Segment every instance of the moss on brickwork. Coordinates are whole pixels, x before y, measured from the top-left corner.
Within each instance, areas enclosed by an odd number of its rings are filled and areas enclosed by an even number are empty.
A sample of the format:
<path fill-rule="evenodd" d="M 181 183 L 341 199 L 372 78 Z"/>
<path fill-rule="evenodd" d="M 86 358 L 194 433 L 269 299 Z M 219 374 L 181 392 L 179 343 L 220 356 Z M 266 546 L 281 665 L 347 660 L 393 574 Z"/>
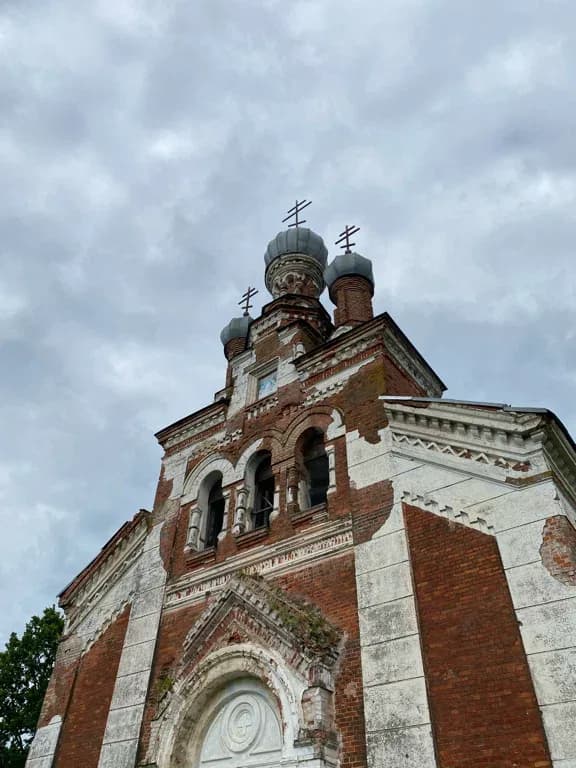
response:
<path fill-rule="evenodd" d="M 299 642 L 308 653 L 322 660 L 326 659 L 334 655 L 339 644 L 342 634 L 339 629 L 327 621 L 318 607 L 297 597 L 288 597 L 283 590 L 268 583 L 259 575 L 254 575 L 243 572 L 239 577 L 248 583 L 258 582 L 267 592 L 269 607 L 278 617 L 283 625 Z"/>
<path fill-rule="evenodd" d="M 175 682 L 175 678 L 168 672 L 166 672 L 161 675 L 157 678 L 154 688 L 154 696 L 157 701 L 161 700 L 165 694 L 172 690 Z"/>

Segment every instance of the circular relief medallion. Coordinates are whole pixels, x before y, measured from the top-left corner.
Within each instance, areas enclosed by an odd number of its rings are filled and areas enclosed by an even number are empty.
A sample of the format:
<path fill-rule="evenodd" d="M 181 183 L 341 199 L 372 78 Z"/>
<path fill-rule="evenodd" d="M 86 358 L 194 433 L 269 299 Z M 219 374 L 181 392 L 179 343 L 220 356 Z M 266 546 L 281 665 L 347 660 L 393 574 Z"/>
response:
<path fill-rule="evenodd" d="M 234 752 L 243 752 L 252 746 L 259 733 L 262 719 L 259 704 L 253 697 L 232 702 L 226 714 L 223 731 L 224 739 L 229 749 Z"/>

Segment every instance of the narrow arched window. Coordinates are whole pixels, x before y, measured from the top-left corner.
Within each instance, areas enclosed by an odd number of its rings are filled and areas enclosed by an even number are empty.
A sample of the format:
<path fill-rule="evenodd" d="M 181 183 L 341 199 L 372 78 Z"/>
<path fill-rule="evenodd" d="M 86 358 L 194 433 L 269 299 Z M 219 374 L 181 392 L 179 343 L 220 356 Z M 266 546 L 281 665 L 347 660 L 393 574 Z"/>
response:
<path fill-rule="evenodd" d="M 270 454 L 266 454 L 257 467 L 254 478 L 253 529 L 268 527 L 270 515 L 274 507 L 274 479 L 272 471 Z"/>
<path fill-rule="evenodd" d="M 302 458 L 310 508 L 326 502 L 327 491 L 329 486 L 329 461 L 325 450 L 323 433 L 318 430 L 313 430 L 307 437 L 304 442 L 302 448 Z"/>
<path fill-rule="evenodd" d="M 222 529 L 223 523 L 225 504 L 222 488 L 222 480 L 221 476 L 213 485 L 210 491 L 208 498 L 206 525 L 206 534 L 205 547 L 213 547 L 217 545 L 218 536 Z"/>

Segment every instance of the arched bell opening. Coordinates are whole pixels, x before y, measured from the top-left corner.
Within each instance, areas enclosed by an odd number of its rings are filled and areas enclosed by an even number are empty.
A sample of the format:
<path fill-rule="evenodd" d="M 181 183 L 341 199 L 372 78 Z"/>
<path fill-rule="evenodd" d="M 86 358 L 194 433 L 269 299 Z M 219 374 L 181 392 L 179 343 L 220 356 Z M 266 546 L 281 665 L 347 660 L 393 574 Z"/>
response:
<path fill-rule="evenodd" d="M 328 490 L 330 485 L 329 459 L 326 451 L 324 434 L 319 428 L 309 428 L 300 438 L 298 456 L 301 471 L 300 496 L 300 509 L 306 509 L 326 503 Z"/>
<path fill-rule="evenodd" d="M 225 500 L 222 487 L 222 477 L 221 474 L 214 481 L 208 493 L 205 532 L 205 548 L 216 547 L 218 541 L 218 537 L 223 527 L 225 504 Z"/>
<path fill-rule="evenodd" d="M 276 482 L 272 467 L 272 457 L 269 450 L 259 450 L 247 460 L 244 476 L 244 483 L 237 491 L 237 502 L 233 532 L 237 534 L 252 530 L 267 529 L 277 510 L 277 493 Z"/>
<path fill-rule="evenodd" d="M 223 490 L 223 474 L 218 470 L 213 470 L 204 477 L 199 486 L 197 501 L 190 514 L 189 526 L 187 538 L 187 549 L 196 551 L 216 547 L 220 538 L 224 535 L 227 525 L 227 504 L 229 493 Z"/>
<path fill-rule="evenodd" d="M 268 527 L 271 514 L 274 508 L 275 482 L 271 462 L 271 456 L 269 452 L 265 451 L 261 456 L 254 473 L 254 503 L 252 513 L 252 529 L 256 529 Z"/>

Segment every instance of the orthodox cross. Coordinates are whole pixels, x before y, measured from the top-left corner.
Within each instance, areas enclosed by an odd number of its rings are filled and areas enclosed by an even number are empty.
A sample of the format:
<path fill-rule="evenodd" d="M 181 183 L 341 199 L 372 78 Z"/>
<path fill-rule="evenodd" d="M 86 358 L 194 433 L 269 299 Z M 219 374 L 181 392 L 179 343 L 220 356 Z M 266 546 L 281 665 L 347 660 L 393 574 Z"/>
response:
<path fill-rule="evenodd" d="M 345 249 L 345 253 L 351 253 L 351 247 L 355 246 L 356 243 L 350 242 L 350 238 L 356 234 L 360 229 L 360 227 L 353 225 L 346 225 L 345 230 L 339 235 L 339 239 L 335 243 L 336 245 L 340 245 L 340 247 Z"/>
<path fill-rule="evenodd" d="M 251 298 L 256 295 L 259 291 L 256 289 L 249 286 L 247 290 L 243 295 L 241 300 L 238 304 L 243 305 L 244 312 L 244 316 L 248 316 L 249 310 L 253 306 L 250 302 Z"/>
<path fill-rule="evenodd" d="M 301 201 L 296 200 L 295 206 L 293 206 L 287 213 L 289 214 L 282 220 L 282 224 L 295 216 L 295 221 L 289 224 L 288 227 L 297 227 L 301 224 L 306 223 L 306 220 L 300 220 L 299 217 L 300 212 L 302 211 L 312 203 L 312 201 L 303 200 Z"/>

